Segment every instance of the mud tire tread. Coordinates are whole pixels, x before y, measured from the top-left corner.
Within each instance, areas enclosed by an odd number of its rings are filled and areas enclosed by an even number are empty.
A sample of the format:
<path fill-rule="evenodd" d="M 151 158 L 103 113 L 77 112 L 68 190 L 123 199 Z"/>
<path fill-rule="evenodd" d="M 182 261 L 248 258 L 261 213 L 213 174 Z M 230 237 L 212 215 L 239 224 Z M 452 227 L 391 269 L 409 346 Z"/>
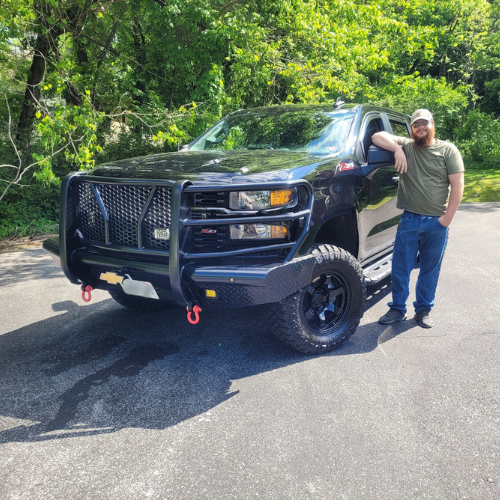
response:
<path fill-rule="evenodd" d="M 321 245 L 314 248 L 312 252 L 316 259 L 316 263 L 313 273 L 313 278 L 322 274 L 330 269 L 340 269 L 349 281 L 352 292 L 352 298 L 348 315 L 333 333 L 326 336 L 315 335 L 302 323 L 300 315 L 302 289 L 292 295 L 277 303 L 271 304 L 267 307 L 271 330 L 274 336 L 294 350 L 307 354 L 319 354 L 328 352 L 339 347 L 356 331 L 363 314 L 364 304 L 366 300 L 366 286 L 362 270 L 357 260 L 348 252 L 340 248 L 330 245 Z"/>

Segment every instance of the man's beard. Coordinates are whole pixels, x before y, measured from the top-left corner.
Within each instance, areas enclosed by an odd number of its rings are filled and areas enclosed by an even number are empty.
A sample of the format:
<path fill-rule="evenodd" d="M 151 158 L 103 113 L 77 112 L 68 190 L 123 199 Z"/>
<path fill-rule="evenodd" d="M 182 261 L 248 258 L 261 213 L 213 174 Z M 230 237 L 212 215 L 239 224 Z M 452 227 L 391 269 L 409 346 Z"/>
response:
<path fill-rule="evenodd" d="M 435 134 L 435 129 L 433 126 L 428 129 L 427 135 L 423 137 L 417 137 L 413 131 L 413 129 L 411 133 L 412 137 L 414 140 L 416 145 L 419 146 L 428 146 L 432 145 L 434 140 Z"/>

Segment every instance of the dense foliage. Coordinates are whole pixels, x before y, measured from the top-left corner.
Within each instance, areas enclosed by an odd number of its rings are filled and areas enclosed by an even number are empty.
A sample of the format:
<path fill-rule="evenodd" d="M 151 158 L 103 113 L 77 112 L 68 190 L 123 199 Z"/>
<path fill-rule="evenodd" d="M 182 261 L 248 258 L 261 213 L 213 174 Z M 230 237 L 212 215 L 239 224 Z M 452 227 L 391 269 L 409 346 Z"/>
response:
<path fill-rule="evenodd" d="M 417 107 L 427 107 L 434 113 L 439 137 L 456 141 L 471 167 L 500 168 L 500 8 L 497 0 L 285 0 L 4 0 L 0 12 L 0 125 L 0 238 L 17 229 L 34 228 L 57 219 L 57 182 L 70 170 L 91 168 L 97 162 L 160 151 L 170 151 L 189 141 L 222 115 L 236 109 L 274 104 L 328 102 L 340 96 L 346 101 L 379 103 L 410 113 Z"/>

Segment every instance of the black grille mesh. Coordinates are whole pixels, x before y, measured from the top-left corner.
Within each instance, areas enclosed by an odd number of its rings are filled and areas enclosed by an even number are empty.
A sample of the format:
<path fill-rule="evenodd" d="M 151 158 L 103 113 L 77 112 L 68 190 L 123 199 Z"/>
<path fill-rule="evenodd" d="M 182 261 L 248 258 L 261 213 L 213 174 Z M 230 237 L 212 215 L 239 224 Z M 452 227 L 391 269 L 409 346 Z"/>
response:
<path fill-rule="evenodd" d="M 147 249 L 168 250 L 168 240 L 154 238 L 155 228 L 162 229 L 170 228 L 171 213 L 170 209 L 172 188 L 168 187 L 135 186 L 106 184 L 93 184 L 104 207 L 109 223 L 109 236 L 111 244 L 121 246 L 139 248 L 138 231 L 141 222 L 142 238 L 142 246 Z M 105 222 L 91 184 L 86 182 L 80 182 L 78 186 L 80 221 L 81 225 L 80 230 L 85 238 L 91 241 L 104 244 L 106 239 L 105 234 Z M 149 197 L 153 193 L 152 199 Z"/>
<path fill-rule="evenodd" d="M 105 225 L 104 218 L 98 204 L 90 184 L 86 183 L 81 183 L 78 185 L 79 203 L 79 208 L 81 219 L 81 225 L 80 229 L 84 237 L 88 240 L 105 243 Z"/>
<path fill-rule="evenodd" d="M 157 249 L 169 249 L 169 242 L 166 240 L 156 239 L 154 236 L 154 232 L 155 228 L 170 228 L 171 216 L 171 188 L 158 187 L 143 221 L 143 234 L 144 244 L 146 248 Z"/>
<path fill-rule="evenodd" d="M 98 185 L 97 190 L 100 195 L 108 215 L 110 227 L 110 238 L 112 243 L 117 245 L 134 247 L 138 247 L 138 237 L 137 228 L 138 221 L 148 199 L 152 187 L 134 186 L 110 185 Z"/>

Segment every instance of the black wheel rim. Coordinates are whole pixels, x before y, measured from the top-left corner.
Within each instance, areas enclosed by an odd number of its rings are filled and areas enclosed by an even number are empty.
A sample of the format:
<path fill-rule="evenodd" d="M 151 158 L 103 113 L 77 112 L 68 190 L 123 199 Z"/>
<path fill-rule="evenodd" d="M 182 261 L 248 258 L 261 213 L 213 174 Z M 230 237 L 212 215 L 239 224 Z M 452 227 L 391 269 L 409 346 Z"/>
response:
<path fill-rule="evenodd" d="M 310 285 L 304 289 L 302 296 L 302 314 L 309 329 L 317 335 L 328 335 L 339 329 L 347 316 L 351 297 L 351 288 L 349 283 L 341 273 L 325 273 L 314 279 Z"/>

